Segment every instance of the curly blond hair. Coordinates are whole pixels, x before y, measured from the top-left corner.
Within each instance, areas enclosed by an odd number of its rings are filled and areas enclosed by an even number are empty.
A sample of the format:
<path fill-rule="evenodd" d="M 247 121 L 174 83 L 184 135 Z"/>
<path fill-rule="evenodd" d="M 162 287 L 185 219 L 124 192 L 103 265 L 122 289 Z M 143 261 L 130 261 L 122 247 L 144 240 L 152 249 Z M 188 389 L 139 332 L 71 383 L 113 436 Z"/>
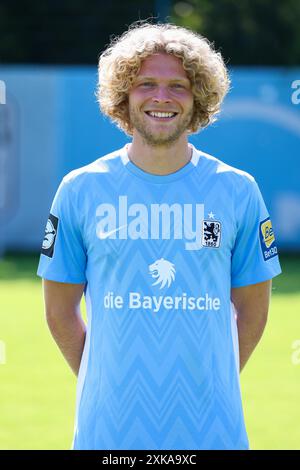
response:
<path fill-rule="evenodd" d="M 101 111 L 109 117 L 128 135 L 133 135 L 133 130 L 129 119 L 128 94 L 138 74 L 143 60 L 154 53 L 164 52 L 175 56 L 181 59 L 183 67 L 191 83 L 194 97 L 194 111 L 188 131 L 193 134 L 216 120 L 216 114 L 220 112 L 220 106 L 230 86 L 230 81 L 226 67 L 220 53 L 215 51 L 212 45 L 207 39 L 185 28 L 170 24 L 153 24 L 142 22 L 136 22 L 122 36 L 114 38 L 104 52 L 100 55 L 98 67 L 98 83 L 96 95 Z"/>

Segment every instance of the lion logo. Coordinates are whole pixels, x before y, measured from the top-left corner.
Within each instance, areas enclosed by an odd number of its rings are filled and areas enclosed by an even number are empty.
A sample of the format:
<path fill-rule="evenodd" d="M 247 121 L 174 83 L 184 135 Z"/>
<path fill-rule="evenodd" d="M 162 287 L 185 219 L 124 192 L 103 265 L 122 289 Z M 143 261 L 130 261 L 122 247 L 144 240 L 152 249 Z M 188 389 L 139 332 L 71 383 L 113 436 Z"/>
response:
<path fill-rule="evenodd" d="M 153 264 L 149 265 L 149 274 L 155 279 L 157 278 L 156 282 L 155 282 L 151 285 L 156 285 L 160 283 L 161 283 L 160 288 L 160 289 L 163 288 L 168 282 L 168 287 L 170 287 L 172 281 L 174 281 L 175 277 L 175 269 L 174 264 L 168 261 L 163 258 L 161 258 L 156 261 Z"/>

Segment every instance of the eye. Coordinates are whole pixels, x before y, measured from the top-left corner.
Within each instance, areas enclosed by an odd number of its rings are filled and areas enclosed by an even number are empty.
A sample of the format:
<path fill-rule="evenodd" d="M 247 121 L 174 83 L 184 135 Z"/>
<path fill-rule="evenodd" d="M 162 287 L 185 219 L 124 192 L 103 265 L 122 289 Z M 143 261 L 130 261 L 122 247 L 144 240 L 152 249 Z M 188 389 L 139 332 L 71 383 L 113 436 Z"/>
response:
<path fill-rule="evenodd" d="M 184 85 L 179 83 L 176 83 L 172 85 L 173 88 L 178 89 L 183 89 L 184 87 Z"/>
<path fill-rule="evenodd" d="M 155 84 L 152 82 L 142 82 L 140 85 L 140 86 L 149 87 L 153 86 Z"/>

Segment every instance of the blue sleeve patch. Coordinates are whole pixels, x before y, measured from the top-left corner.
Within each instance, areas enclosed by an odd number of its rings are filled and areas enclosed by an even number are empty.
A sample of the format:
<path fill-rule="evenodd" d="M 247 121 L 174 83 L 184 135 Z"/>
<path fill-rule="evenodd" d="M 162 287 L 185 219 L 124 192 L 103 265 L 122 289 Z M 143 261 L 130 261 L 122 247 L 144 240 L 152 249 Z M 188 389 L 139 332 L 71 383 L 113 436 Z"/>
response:
<path fill-rule="evenodd" d="M 261 246 L 264 259 L 266 261 L 278 255 L 278 252 L 277 247 L 275 243 L 275 237 L 270 218 L 267 218 L 260 223 L 260 227 L 259 232 Z"/>

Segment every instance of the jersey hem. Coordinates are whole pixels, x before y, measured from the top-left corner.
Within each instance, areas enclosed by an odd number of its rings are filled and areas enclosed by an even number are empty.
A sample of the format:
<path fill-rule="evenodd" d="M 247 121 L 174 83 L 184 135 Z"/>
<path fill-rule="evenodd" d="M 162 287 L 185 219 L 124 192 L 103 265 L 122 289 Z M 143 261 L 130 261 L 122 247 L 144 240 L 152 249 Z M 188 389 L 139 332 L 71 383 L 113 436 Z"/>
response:
<path fill-rule="evenodd" d="M 269 280 L 270 280 L 282 273 L 282 272 L 281 268 L 278 272 L 270 273 L 264 275 L 260 277 L 246 279 L 238 282 L 233 282 L 231 283 L 231 287 L 235 288 L 236 287 L 244 287 Z"/>
<path fill-rule="evenodd" d="M 37 275 L 38 276 L 46 280 L 47 280 L 64 283 L 79 284 L 84 284 L 88 281 L 86 279 L 72 278 L 71 279 L 66 277 L 48 274 L 44 274 L 43 272 L 39 272 L 38 270 Z"/>

